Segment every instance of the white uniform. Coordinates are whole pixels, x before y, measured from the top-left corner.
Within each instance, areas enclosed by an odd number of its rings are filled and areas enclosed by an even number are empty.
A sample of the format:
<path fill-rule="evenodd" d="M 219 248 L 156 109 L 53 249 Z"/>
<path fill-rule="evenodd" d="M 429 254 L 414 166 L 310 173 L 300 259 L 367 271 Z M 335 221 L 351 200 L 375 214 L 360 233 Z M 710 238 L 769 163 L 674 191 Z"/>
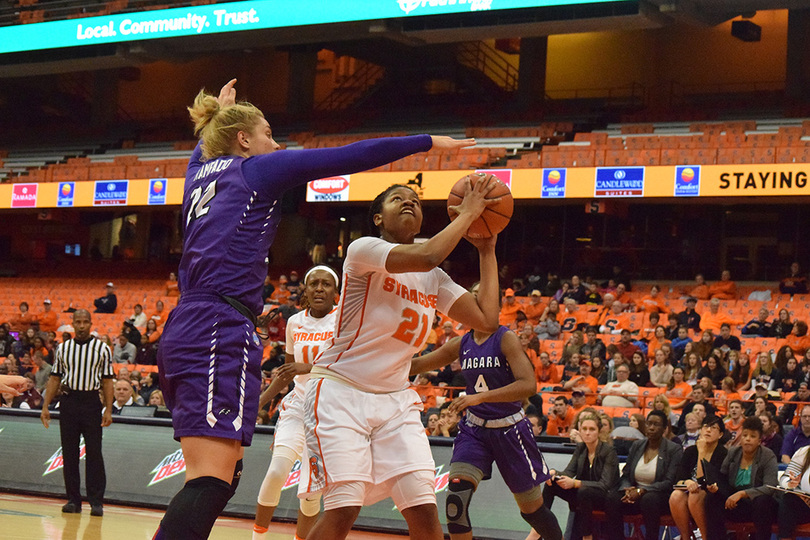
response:
<path fill-rule="evenodd" d="M 304 401 L 309 374 L 296 375 L 294 389 L 285 396 L 280 405 L 280 414 L 276 425 L 273 446 L 284 446 L 294 451 L 301 463 L 301 477 L 302 481 L 299 485 L 299 491 L 308 475 L 308 462 L 305 443 L 304 412 Z M 307 310 L 294 314 L 288 321 L 286 333 L 286 353 L 292 356 L 296 362 L 312 364 L 312 359 L 332 340 L 337 310 L 333 309 L 330 313 L 320 319 L 312 317 Z"/>
<path fill-rule="evenodd" d="M 396 245 L 379 238 L 363 237 L 349 246 L 344 264 L 343 287 L 333 342 L 315 361 L 307 391 L 305 419 L 311 470 L 305 491 L 313 494 L 339 482 L 358 481 L 378 485 L 407 472 L 435 470 L 432 456 L 420 417 L 422 403 L 418 394 L 409 387 L 408 377 L 411 359 L 423 346 L 429 334 L 436 309 L 445 313 L 465 291 L 438 268 L 425 272 L 391 274 L 386 271 L 385 264 L 389 253 Z M 364 504 L 370 504 L 386 496 L 369 488 Z"/>

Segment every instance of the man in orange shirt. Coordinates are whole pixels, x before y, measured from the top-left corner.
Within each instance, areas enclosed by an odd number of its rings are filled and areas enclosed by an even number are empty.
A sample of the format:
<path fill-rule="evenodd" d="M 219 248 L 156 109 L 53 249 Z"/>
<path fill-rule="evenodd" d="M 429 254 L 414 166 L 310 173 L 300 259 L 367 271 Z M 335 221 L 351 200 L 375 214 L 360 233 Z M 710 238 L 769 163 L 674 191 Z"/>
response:
<path fill-rule="evenodd" d="M 554 405 L 548 414 L 549 420 L 547 427 L 547 434 L 553 436 L 567 437 L 571 428 L 576 413 L 569 407 L 565 396 L 557 396 L 554 401 Z"/>
<path fill-rule="evenodd" d="M 744 419 L 742 402 L 739 400 L 734 400 L 729 403 L 728 408 L 729 415 L 725 423 L 726 432 L 730 434 L 730 438 L 726 445 L 727 449 L 733 446 L 737 446 L 741 443 L 742 433 L 742 423 Z"/>
<path fill-rule="evenodd" d="M 530 303 L 524 306 L 523 310 L 527 318 L 533 326 L 538 325 L 541 317 L 546 307 L 546 306 L 541 300 L 541 291 L 534 289 L 530 295 Z"/>
<path fill-rule="evenodd" d="M 442 328 L 442 332 L 437 334 L 436 344 L 435 348 L 438 348 L 442 346 L 448 341 L 454 337 L 457 337 L 457 335 L 453 328 L 453 321 L 448 320 L 443 323 Z"/>
<path fill-rule="evenodd" d="M 635 309 L 634 303 L 630 294 L 626 291 L 626 287 L 624 283 L 618 283 L 615 294 L 615 301 L 618 302 L 624 306 L 630 308 L 633 312 Z"/>
<path fill-rule="evenodd" d="M 26 332 L 31 325 L 36 320 L 33 314 L 29 310 L 29 306 L 27 302 L 21 302 L 19 305 L 19 313 L 8 321 L 11 331 L 22 333 Z"/>
<path fill-rule="evenodd" d="M 709 289 L 708 285 L 706 285 L 704 277 L 702 274 L 697 274 L 695 277 L 695 287 L 687 294 L 690 296 L 700 300 L 708 300 L 710 297 Z"/>
<path fill-rule="evenodd" d="M 154 319 L 158 327 L 158 328 L 162 328 L 166 321 L 168 317 L 168 313 L 163 302 L 159 299 L 156 303 L 156 308 L 154 312 L 147 318 Z"/>
<path fill-rule="evenodd" d="M 604 324 L 605 320 L 612 314 L 613 306 L 615 302 L 615 297 L 613 293 L 606 293 L 603 297 L 603 304 L 593 313 L 593 317 L 590 321 L 590 326 L 596 326 L 597 328 Z"/>
<path fill-rule="evenodd" d="M 737 300 L 737 292 L 736 283 L 731 280 L 730 271 L 724 270 L 721 275 L 721 280 L 712 284 L 709 288 L 709 293 L 712 299 L 716 298 L 722 300 Z"/>
<path fill-rule="evenodd" d="M 578 329 L 580 325 L 587 325 L 593 315 L 588 312 L 580 310 L 578 305 L 574 299 L 570 298 L 566 298 L 564 302 L 565 309 L 561 312 L 560 316 L 561 332 L 572 332 Z"/>
<path fill-rule="evenodd" d="M 544 387 L 552 387 L 560 382 L 561 377 L 555 365 L 552 364 L 549 354 L 543 350 L 539 355 L 538 365 L 535 366 L 535 375 L 539 392 Z"/>
<path fill-rule="evenodd" d="M 580 391 L 588 396 L 588 404 L 592 405 L 596 403 L 596 395 L 598 392 L 598 380 L 591 375 L 591 363 L 587 360 L 580 360 L 579 366 L 580 374 L 572 378 L 563 385 L 566 390 Z"/>
<path fill-rule="evenodd" d="M 732 326 L 743 324 L 743 320 L 736 320 L 726 313 L 723 313 L 720 309 L 720 300 L 714 297 L 709 304 L 709 311 L 703 312 L 701 315 L 700 326 L 703 331 L 710 329 L 714 334 L 719 334 L 723 323 L 726 323 Z"/>
<path fill-rule="evenodd" d="M 522 306 L 516 302 L 514 290 L 508 287 L 504 292 L 503 302 L 501 308 L 499 316 L 499 324 L 505 326 L 511 326 L 516 320 L 518 311 L 522 310 Z"/>
<path fill-rule="evenodd" d="M 630 313 L 623 312 L 623 305 L 616 300 L 612 305 L 612 312 L 605 317 L 599 328 L 599 333 L 606 334 L 618 334 L 625 330 L 630 331 L 637 329 L 632 327 L 630 320 Z"/>
<path fill-rule="evenodd" d="M 38 314 L 37 319 L 39 322 L 40 330 L 46 332 L 56 332 L 58 325 L 58 316 L 56 312 L 52 311 L 51 306 L 52 308 L 51 302 L 48 298 L 43 301 L 43 311 Z"/>

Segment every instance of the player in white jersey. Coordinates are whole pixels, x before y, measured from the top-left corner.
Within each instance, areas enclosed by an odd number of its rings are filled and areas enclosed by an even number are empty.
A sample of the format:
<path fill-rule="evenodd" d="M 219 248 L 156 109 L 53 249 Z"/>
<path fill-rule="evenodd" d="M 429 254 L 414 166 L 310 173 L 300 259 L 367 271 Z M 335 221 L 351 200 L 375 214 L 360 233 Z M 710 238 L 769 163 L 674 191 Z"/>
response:
<path fill-rule="evenodd" d="M 316 360 L 307 391 L 305 418 L 311 472 L 305 489 L 309 494 L 323 491 L 324 511 L 309 536 L 309 540 L 344 539 L 362 508 L 390 495 L 407 522 L 411 538 L 434 540 L 443 538 L 436 507 L 434 465 L 430 448 L 420 418 L 422 403 L 416 392 L 409 388 L 408 376 L 411 357 L 424 346 L 436 309 L 473 328 L 491 332 L 498 328 L 498 286 L 495 238 L 471 241 L 479 250 L 481 284 L 478 300 L 454 282 L 437 266 L 447 257 L 488 203 L 486 196 L 494 185 L 480 176 L 467 189 L 464 199 L 455 209 L 459 216 L 439 233 L 423 243 L 413 243 L 422 223 L 421 203 L 417 194 L 407 186 L 392 186 L 376 197 L 368 213 L 373 229 L 379 231 L 380 238 L 364 237 L 350 244 L 344 263 L 343 287 L 332 345 Z"/>
<path fill-rule="evenodd" d="M 268 402 L 294 378 L 295 388 L 281 401 L 279 418 L 275 431 L 272 459 L 259 493 L 254 527 L 253 540 L 263 540 L 268 538 L 268 527 L 280 499 L 281 491 L 295 462 L 300 461 L 300 481 L 304 482 L 308 477 L 308 462 L 305 442 L 303 408 L 304 397 L 313 361 L 332 339 L 335 325 L 335 304 L 339 281 L 336 272 L 327 266 L 321 265 L 312 268 L 305 274 L 302 301 L 305 310 L 295 314 L 288 320 L 286 339 L 286 362 L 280 369 L 275 381 L 262 395 L 260 408 Z M 320 508 L 320 496 L 315 494 L 301 499 L 296 530 L 296 539 L 305 539 L 314 524 Z"/>

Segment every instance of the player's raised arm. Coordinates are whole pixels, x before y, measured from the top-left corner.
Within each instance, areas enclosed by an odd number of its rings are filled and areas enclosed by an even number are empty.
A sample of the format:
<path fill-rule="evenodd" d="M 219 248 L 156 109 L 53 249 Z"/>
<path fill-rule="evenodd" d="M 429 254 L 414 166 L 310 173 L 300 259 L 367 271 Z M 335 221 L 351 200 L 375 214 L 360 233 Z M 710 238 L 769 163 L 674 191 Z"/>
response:
<path fill-rule="evenodd" d="M 498 329 L 499 303 L 500 295 L 498 279 L 497 259 L 495 253 L 495 246 L 497 239 L 497 234 L 489 238 L 476 239 L 466 238 L 478 248 L 481 281 L 474 293 L 467 293 L 459 297 L 448 312 L 449 317 L 467 326 L 483 332 L 493 332 Z"/>
<path fill-rule="evenodd" d="M 461 337 L 457 336 L 449 340 L 438 349 L 424 355 L 412 359 L 410 371 L 409 375 L 412 376 L 417 374 L 435 370 L 450 364 L 454 360 L 459 357 L 459 349 Z"/>

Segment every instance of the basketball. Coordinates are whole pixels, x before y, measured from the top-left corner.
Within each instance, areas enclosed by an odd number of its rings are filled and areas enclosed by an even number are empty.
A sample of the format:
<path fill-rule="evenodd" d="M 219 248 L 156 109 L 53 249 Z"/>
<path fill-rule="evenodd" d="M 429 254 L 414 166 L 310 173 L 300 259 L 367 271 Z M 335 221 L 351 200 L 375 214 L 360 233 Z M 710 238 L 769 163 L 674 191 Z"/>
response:
<path fill-rule="evenodd" d="M 514 202 L 510 189 L 495 176 L 483 173 L 476 173 L 461 177 L 452 188 L 447 200 L 448 211 L 451 221 L 457 217 L 456 213 L 450 211 L 450 207 L 460 204 L 466 191 L 466 180 L 470 180 L 472 187 L 480 177 L 489 177 L 490 181 L 496 183 L 495 187 L 488 193 L 487 199 L 502 198 L 497 203 L 489 205 L 482 213 L 480 217 L 472 223 L 467 232 L 467 236 L 474 238 L 488 238 L 500 232 L 508 225 L 513 213 Z"/>

